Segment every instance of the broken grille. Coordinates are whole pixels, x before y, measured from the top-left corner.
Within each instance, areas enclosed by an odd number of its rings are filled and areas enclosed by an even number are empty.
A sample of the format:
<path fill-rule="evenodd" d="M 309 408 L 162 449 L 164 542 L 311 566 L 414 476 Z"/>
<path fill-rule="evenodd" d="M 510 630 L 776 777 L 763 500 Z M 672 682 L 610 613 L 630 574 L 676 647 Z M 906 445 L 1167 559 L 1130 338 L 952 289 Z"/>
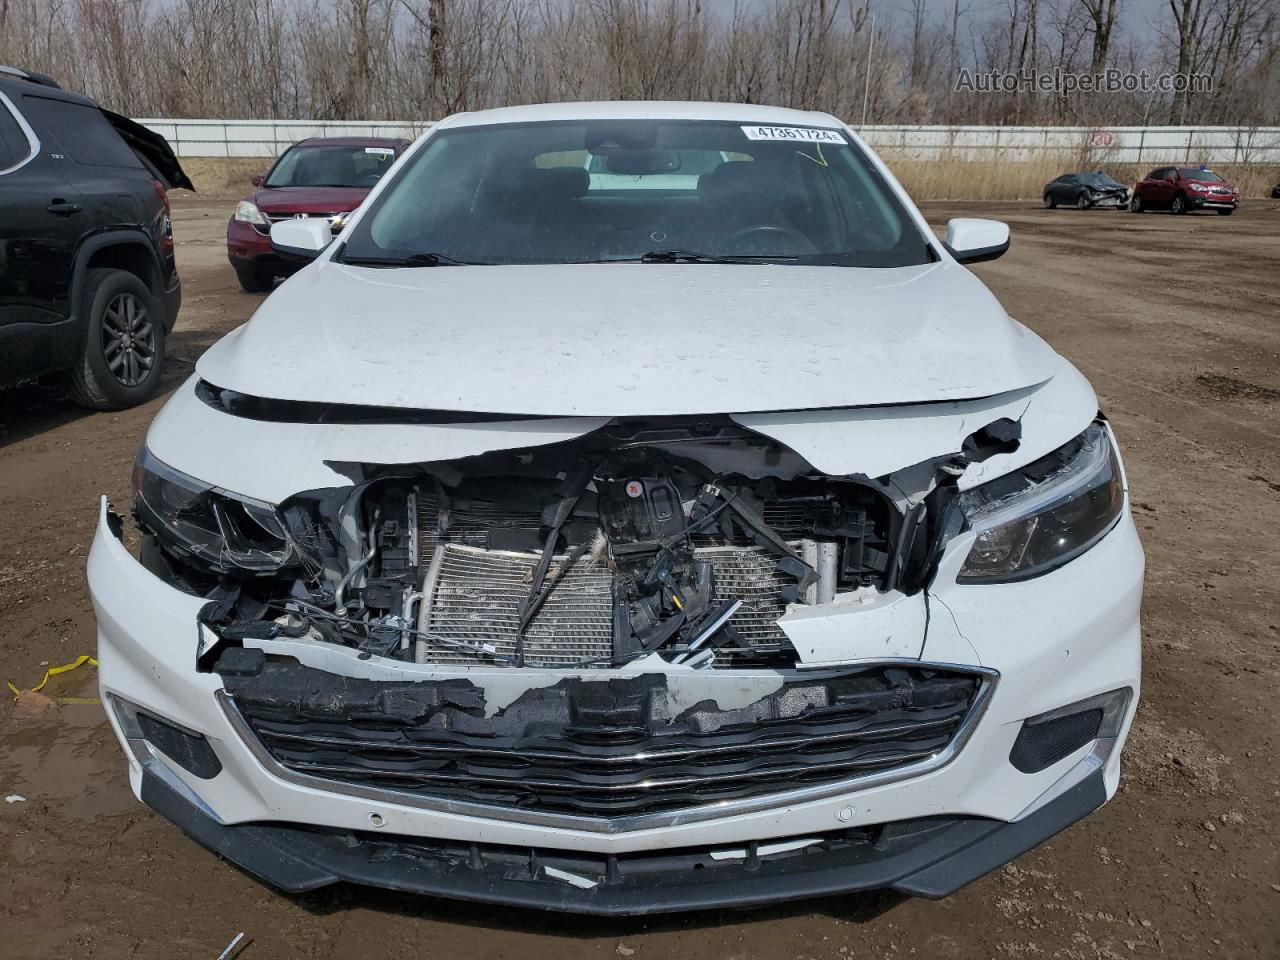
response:
<path fill-rule="evenodd" d="M 428 635 L 491 643 L 500 657 L 513 657 L 517 647 L 520 602 L 528 595 L 539 559 L 536 555 L 487 550 L 463 545 L 445 544 L 437 577 L 423 607 L 419 628 Z M 613 654 L 611 572 L 584 556 L 565 574 L 524 632 L 524 664 L 537 667 L 563 667 L 607 661 Z M 743 604 L 729 621 L 746 647 L 759 651 L 773 649 L 788 642 L 776 621 L 786 610 L 781 591 L 791 580 L 776 571 L 777 558 L 761 547 L 706 547 L 695 549 L 696 558 L 710 562 L 714 572 L 717 599 L 743 599 Z M 492 659 L 427 639 L 424 643 L 424 663 L 490 663 Z M 565 558 L 556 557 L 547 576 L 554 578 Z"/>
<path fill-rule="evenodd" d="M 332 781 L 502 807 L 606 817 L 662 812 L 838 782 L 893 770 L 935 758 L 951 744 L 980 698 L 981 679 L 973 674 L 924 668 L 876 667 L 853 674 L 783 679 L 776 690 L 741 708 L 719 709 L 711 686 L 705 700 L 671 717 L 667 676 L 646 675 L 596 682 L 572 678 L 528 691 L 490 716 L 482 689 L 466 680 L 389 682 L 362 680 L 279 662 L 262 664 L 257 675 L 224 674 L 227 692 L 252 733 L 279 764 L 293 772 Z"/>

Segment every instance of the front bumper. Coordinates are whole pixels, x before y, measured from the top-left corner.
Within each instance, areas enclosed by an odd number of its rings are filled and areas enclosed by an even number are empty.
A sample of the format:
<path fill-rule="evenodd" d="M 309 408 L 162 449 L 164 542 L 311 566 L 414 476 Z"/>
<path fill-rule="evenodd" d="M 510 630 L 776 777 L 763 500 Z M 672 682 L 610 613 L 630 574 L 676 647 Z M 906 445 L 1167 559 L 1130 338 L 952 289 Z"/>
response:
<path fill-rule="evenodd" d="M 457 899 L 606 916 L 621 916 L 757 905 L 885 888 L 933 899 L 942 898 L 1043 842 L 1102 805 L 1108 799 L 1102 770 L 1098 770 L 1025 818 L 1012 823 L 975 817 L 935 818 L 907 823 L 892 836 L 840 837 L 830 844 L 796 849 L 784 857 L 742 850 L 722 852 L 705 849 L 665 851 L 655 854 L 589 857 L 574 852 L 504 848 L 486 844 L 448 845 L 341 831 L 326 831 L 263 823 L 224 825 L 152 773 L 143 774 L 141 799 L 202 845 L 283 891 L 298 893 L 345 882 Z"/>
<path fill-rule="evenodd" d="M 271 244 L 270 237 L 260 232 L 249 222 L 228 220 L 227 235 L 228 260 L 236 270 L 249 270 L 276 276 L 288 276 L 300 269 L 301 264 L 289 261 L 277 254 Z"/>
<path fill-rule="evenodd" d="M 1190 200 L 1192 207 L 1199 209 L 1235 209 L 1240 205 L 1237 197 L 1220 196 L 1191 193 Z"/>
<path fill-rule="evenodd" d="M 127 751 L 134 793 L 214 850 L 284 889 L 305 889 L 341 880 L 452 896 L 596 913 L 638 913 L 768 901 L 885 886 L 920 895 L 943 896 L 1042 841 L 1104 802 L 1118 786 L 1119 755 L 1139 692 L 1139 608 L 1143 555 L 1129 516 L 1091 551 L 1054 573 L 1026 583 L 978 587 L 954 585 L 954 567 L 968 550 L 969 538 L 956 538 L 941 566 L 924 650 L 927 659 L 994 669 L 1001 679 L 963 748 L 949 762 L 909 779 L 823 791 L 819 797 L 780 788 L 772 802 L 737 811 L 614 828 L 520 820 L 501 811 L 422 803 L 373 791 L 351 792 L 286 779 L 255 755 L 219 705 L 220 676 L 195 670 L 196 615 L 205 602 L 172 589 L 143 568 L 110 530 L 105 507 L 89 560 L 89 582 L 98 618 L 100 679 L 105 701 L 118 696 L 207 739 L 220 763 L 220 773 L 204 780 L 126 733 L 115 710 L 108 713 Z M 1087 745 L 1035 774 L 1020 773 L 1008 759 L 1024 718 L 1126 686 L 1134 691 L 1119 736 Z M 885 825 L 930 824 L 921 842 L 886 842 L 778 853 L 773 845 L 791 839 L 817 840 Z M 711 855 L 724 849 L 749 851 L 736 866 Z M 591 863 L 606 864 L 597 877 Z"/>

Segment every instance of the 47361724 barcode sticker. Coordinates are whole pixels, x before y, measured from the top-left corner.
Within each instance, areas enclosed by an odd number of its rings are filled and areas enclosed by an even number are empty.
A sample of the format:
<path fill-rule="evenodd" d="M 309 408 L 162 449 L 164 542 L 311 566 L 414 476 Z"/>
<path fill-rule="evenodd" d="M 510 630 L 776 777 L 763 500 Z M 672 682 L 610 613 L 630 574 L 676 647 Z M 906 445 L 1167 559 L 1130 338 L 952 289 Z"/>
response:
<path fill-rule="evenodd" d="M 745 125 L 740 128 L 749 140 L 765 140 L 846 145 L 848 141 L 837 130 L 785 126 Z"/>

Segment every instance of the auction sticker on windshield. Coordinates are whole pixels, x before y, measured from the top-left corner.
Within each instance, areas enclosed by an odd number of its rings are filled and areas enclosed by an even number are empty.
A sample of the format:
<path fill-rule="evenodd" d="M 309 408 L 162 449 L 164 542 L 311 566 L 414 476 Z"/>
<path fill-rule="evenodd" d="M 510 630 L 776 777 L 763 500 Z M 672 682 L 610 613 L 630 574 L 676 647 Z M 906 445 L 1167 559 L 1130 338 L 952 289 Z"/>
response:
<path fill-rule="evenodd" d="M 813 142 L 837 144 L 848 143 L 838 131 L 826 129 L 816 129 L 795 127 L 751 125 L 740 127 L 749 140 L 774 140 L 798 142 Z"/>

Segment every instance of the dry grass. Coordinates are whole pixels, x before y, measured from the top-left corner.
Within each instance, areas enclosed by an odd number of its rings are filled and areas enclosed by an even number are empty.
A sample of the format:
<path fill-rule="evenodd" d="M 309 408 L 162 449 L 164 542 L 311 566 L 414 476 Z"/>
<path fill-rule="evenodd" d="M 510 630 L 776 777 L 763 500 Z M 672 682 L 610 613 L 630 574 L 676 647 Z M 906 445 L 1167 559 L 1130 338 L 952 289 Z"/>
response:
<path fill-rule="evenodd" d="M 882 153 L 890 168 L 915 200 L 995 201 L 1039 199 L 1045 183 L 1065 172 L 1102 168 L 1121 182 L 1131 185 L 1156 164 L 1130 165 L 1081 160 L 1072 154 L 1048 154 L 1033 160 L 1005 161 L 973 161 L 950 158 L 924 160 L 895 157 L 892 151 Z M 272 164 L 268 158 L 186 158 L 181 162 L 201 195 L 216 197 L 235 197 L 247 195 L 252 189 L 249 179 L 253 174 L 265 172 Z M 1223 177 L 1239 186 L 1246 198 L 1269 197 L 1272 186 L 1280 181 L 1280 169 L 1269 165 L 1215 166 Z"/>
<path fill-rule="evenodd" d="M 253 174 L 265 174 L 273 162 L 271 158 L 211 158 L 187 157 L 179 160 L 200 195 L 212 197 L 240 197 L 248 195 L 253 189 L 250 179 Z"/>

